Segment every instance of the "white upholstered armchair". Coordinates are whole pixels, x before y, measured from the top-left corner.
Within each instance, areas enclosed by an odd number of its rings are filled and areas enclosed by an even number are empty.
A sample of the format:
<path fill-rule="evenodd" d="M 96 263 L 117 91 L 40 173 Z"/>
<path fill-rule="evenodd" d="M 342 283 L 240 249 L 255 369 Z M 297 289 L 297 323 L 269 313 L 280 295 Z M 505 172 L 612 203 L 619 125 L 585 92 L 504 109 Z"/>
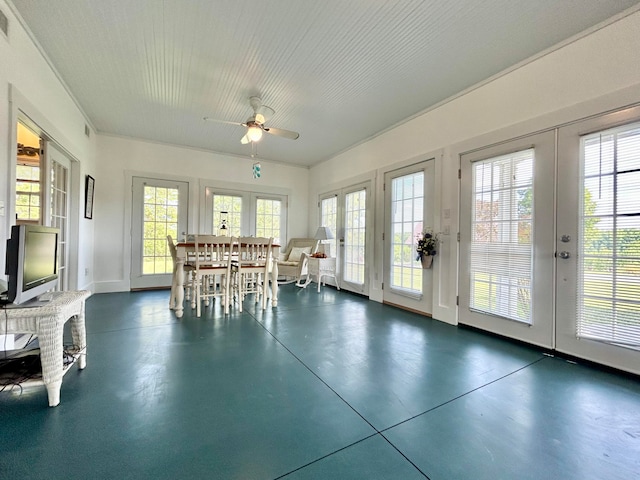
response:
<path fill-rule="evenodd" d="M 285 250 L 279 255 L 278 262 L 279 284 L 294 283 L 292 282 L 300 283 L 301 278 L 306 276 L 306 259 L 303 253 L 311 254 L 316 252 L 317 248 L 318 240 L 311 238 L 291 238 Z"/>

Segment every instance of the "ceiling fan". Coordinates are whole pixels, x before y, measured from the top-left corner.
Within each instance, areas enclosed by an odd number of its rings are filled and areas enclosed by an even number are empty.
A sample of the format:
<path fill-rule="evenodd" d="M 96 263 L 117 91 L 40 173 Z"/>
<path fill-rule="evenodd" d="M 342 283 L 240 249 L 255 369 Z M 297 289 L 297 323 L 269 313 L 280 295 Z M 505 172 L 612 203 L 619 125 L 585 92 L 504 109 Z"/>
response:
<path fill-rule="evenodd" d="M 299 138 L 299 133 L 287 130 L 270 127 L 266 127 L 264 124 L 275 112 L 272 108 L 262 104 L 261 98 L 252 95 L 249 100 L 254 113 L 243 123 L 233 122 L 215 119 L 210 117 L 204 117 L 204 120 L 234 125 L 243 126 L 247 128 L 246 134 L 241 139 L 241 144 L 247 144 L 251 142 L 256 142 L 261 139 L 264 132 L 281 137 L 294 140 Z"/>

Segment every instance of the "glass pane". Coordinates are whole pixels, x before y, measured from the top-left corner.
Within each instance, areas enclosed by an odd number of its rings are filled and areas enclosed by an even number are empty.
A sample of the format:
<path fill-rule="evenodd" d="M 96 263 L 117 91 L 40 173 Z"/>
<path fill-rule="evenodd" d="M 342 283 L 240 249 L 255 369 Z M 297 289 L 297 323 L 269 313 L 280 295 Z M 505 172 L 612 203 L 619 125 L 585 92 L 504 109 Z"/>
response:
<path fill-rule="evenodd" d="M 531 290 L 533 249 L 532 245 L 533 225 L 533 185 L 534 149 L 521 151 L 484 160 L 473 164 L 473 192 L 475 200 L 472 205 L 472 231 L 470 263 L 470 305 L 472 309 L 530 324 L 532 320 Z"/>
<path fill-rule="evenodd" d="M 422 293 L 422 268 L 417 257 L 417 239 L 423 229 L 424 191 L 424 172 L 418 172 L 392 179 L 391 186 L 391 213 L 391 228 L 392 236 L 390 244 L 391 252 L 390 267 L 391 273 L 391 287 L 399 289 L 412 291 L 418 293 Z"/>
<path fill-rule="evenodd" d="M 143 275 L 167 274 L 172 272 L 172 260 L 167 247 L 167 235 L 171 235 L 175 240 L 178 236 L 178 204 L 179 192 L 177 188 L 158 187 L 145 185 L 144 190 L 143 215 L 143 248 L 142 271 Z"/>
<path fill-rule="evenodd" d="M 229 236 L 241 236 L 242 214 L 242 197 L 229 195 L 213 194 L 213 228 L 211 233 L 216 234 L 221 234 Z M 221 229 L 223 222 L 227 229 Z"/>
<path fill-rule="evenodd" d="M 273 237 L 276 244 L 280 244 L 280 200 L 266 199 L 257 199 L 256 204 L 256 236 L 261 237 Z"/>
<path fill-rule="evenodd" d="M 632 124 L 585 136 L 581 140 L 582 192 L 579 248 L 577 305 L 578 315 L 576 336 L 595 339 L 627 348 L 640 349 L 640 218 L 640 201 L 637 194 L 640 188 L 640 124 Z"/>
<path fill-rule="evenodd" d="M 344 280 L 350 282 L 360 284 L 364 284 L 364 261 L 365 243 L 364 243 L 366 223 L 366 190 L 359 191 L 350 193 L 345 196 L 345 253 Z"/>

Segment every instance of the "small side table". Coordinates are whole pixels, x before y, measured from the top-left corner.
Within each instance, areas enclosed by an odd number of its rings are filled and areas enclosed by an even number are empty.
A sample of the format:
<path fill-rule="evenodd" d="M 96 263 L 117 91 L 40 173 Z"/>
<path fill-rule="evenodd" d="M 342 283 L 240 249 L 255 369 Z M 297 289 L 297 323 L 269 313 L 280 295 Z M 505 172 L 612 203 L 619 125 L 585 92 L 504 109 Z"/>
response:
<path fill-rule="evenodd" d="M 51 301 L 42 305 L 27 307 L 18 305 L 14 306 L 5 306 L 2 310 L 2 321 L 0 321 L 0 333 L 32 333 L 38 336 L 40 348 L 40 356 L 42 367 L 43 379 L 48 395 L 49 406 L 54 407 L 60 403 L 60 391 L 64 374 L 71 365 L 63 367 L 63 342 L 64 326 L 67 321 L 71 321 L 71 330 L 72 338 L 77 350 L 73 355 L 78 364 L 79 369 L 85 369 L 86 363 L 85 301 L 92 293 L 88 291 L 65 291 L 56 293 Z"/>
<path fill-rule="evenodd" d="M 336 275 L 336 257 L 324 258 L 307 257 L 307 263 L 308 271 L 306 279 L 304 283 L 300 285 L 302 288 L 306 288 L 311 281 L 312 277 L 316 278 L 318 292 L 320 292 L 320 288 L 322 281 L 322 277 L 327 277 L 325 276 L 333 277 L 335 281 L 337 289 L 341 290 Z"/>

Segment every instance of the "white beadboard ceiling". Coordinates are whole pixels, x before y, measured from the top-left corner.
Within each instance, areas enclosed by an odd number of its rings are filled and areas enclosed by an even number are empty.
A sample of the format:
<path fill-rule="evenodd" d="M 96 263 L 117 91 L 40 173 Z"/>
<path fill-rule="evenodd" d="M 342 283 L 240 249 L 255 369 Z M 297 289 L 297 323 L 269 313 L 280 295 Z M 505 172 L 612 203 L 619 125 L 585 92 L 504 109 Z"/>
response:
<path fill-rule="evenodd" d="M 242 123 L 252 114 L 248 98 L 256 94 L 276 112 L 265 125 L 300 132 L 298 141 L 267 135 L 257 145 L 258 158 L 306 166 L 314 165 L 393 126 L 442 101 L 623 12 L 637 9 L 638 0 L 323 0 L 7 0 L 31 32 L 97 132 L 244 156 L 251 155 L 251 146 L 239 144 L 245 127 L 202 121 L 205 116 Z"/>

